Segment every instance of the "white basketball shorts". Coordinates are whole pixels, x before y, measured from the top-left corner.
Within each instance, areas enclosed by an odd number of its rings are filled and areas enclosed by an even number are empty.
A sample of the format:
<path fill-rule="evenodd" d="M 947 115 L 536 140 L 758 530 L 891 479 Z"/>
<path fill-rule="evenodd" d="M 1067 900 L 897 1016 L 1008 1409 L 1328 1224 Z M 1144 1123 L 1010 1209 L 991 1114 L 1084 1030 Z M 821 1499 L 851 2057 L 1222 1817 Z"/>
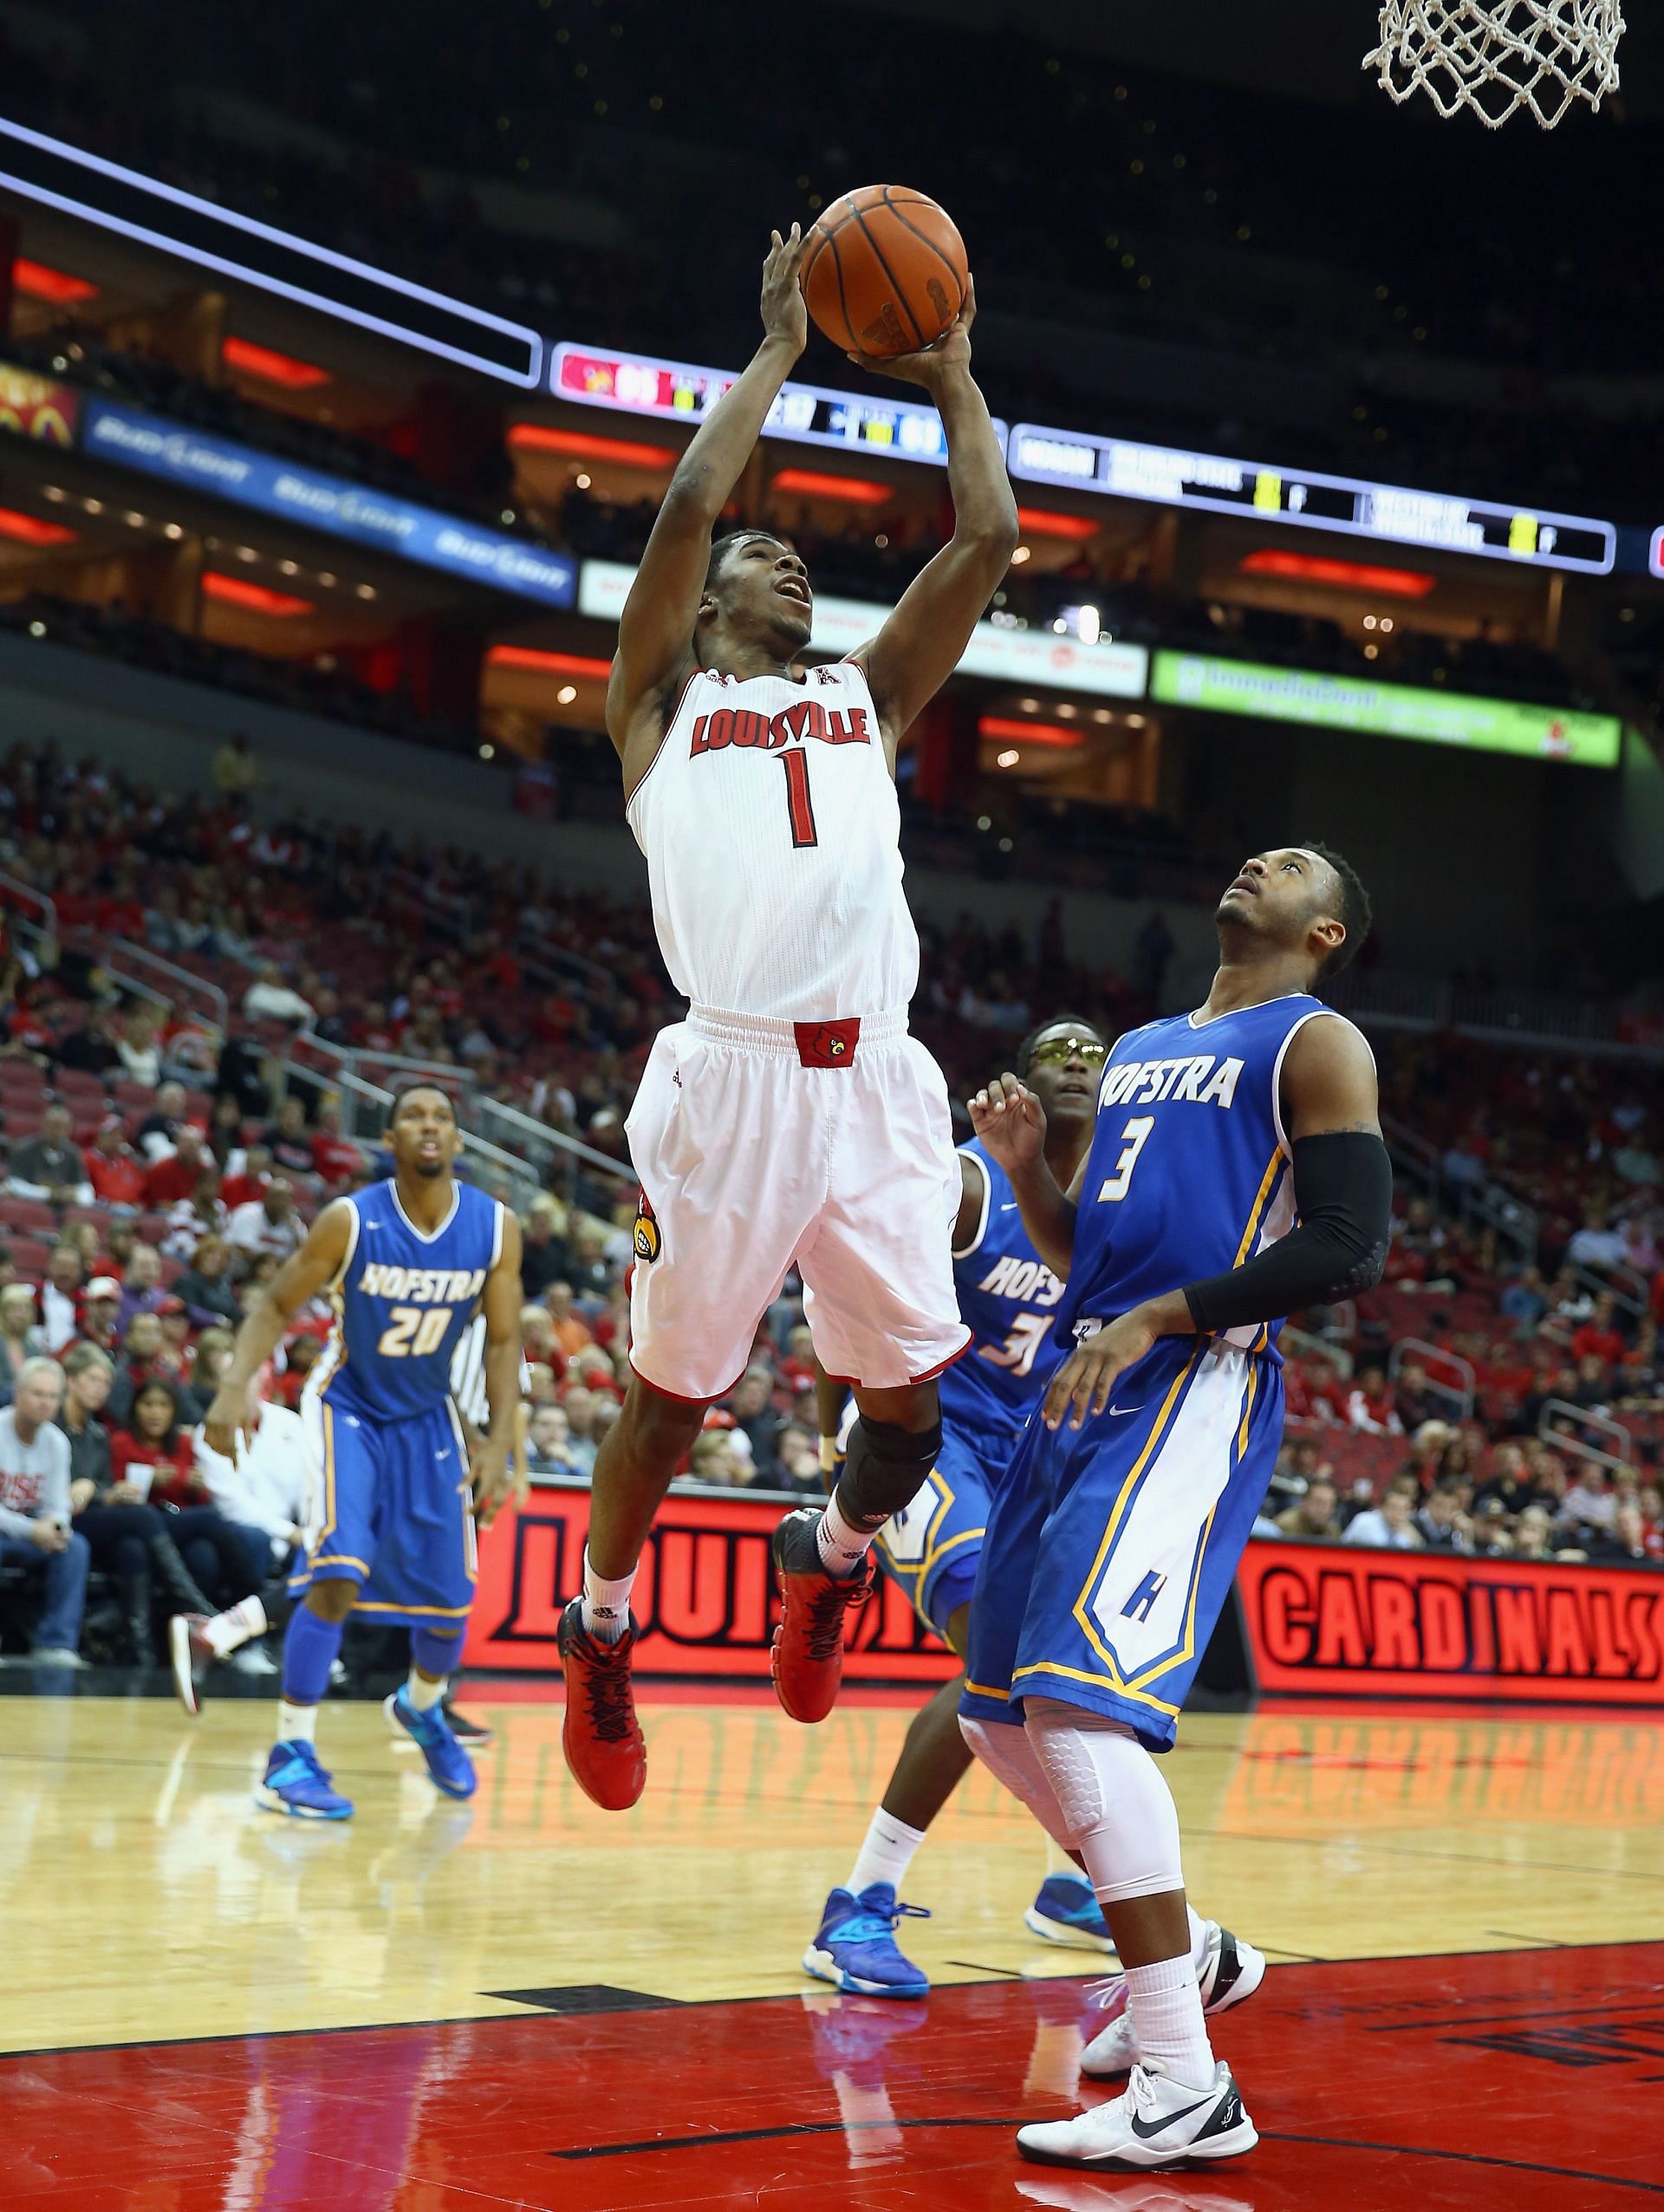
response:
<path fill-rule="evenodd" d="M 959 1317 L 952 1268 L 951 1233 L 962 1188 L 945 1081 L 931 1054 L 907 1032 L 905 1014 L 882 1014 L 855 1022 L 802 1024 L 698 1009 L 657 1038 L 626 1127 L 642 1192 L 631 1283 L 632 1363 L 643 1380 L 666 1395 L 700 1403 L 726 1395 L 749 1363 L 758 1324 L 795 1264 L 804 1279 L 806 1315 L 821 1362 L 831 1375 L 879 1389 L 929 1379 L 962 1354 L 972 1340 Z"/>

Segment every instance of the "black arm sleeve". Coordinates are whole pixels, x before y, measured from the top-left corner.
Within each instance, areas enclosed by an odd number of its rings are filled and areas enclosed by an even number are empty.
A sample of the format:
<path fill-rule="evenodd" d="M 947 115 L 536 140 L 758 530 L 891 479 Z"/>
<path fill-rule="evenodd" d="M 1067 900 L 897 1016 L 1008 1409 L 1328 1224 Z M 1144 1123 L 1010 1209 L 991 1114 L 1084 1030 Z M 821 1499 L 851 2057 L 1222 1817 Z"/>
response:
<path fill-rule="evenodd" d="M 1355 1295 L 1376 1284 L 1383 1272 L 1389 1240 L 1393 1180 L 1389 1155 L 1379 1135 L 1351 1131 L 1297 1138 L 1290 1150 L 1299 1224 L 1280 1240 L 1234 1270 L 1186 1288 L 1185 1295 L 1199 1334 L 1216 1333 L 1282 1317 L 1310 1305 Z"/>

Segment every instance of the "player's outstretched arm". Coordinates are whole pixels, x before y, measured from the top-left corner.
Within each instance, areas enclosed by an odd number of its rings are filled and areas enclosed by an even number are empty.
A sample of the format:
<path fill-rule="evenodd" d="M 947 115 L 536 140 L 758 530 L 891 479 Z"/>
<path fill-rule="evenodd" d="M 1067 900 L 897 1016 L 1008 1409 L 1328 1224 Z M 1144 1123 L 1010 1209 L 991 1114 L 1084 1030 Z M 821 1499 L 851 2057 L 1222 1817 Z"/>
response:
<path fill-rule="evenodd" d="M 925 351 L 882 363 L 853 354 L 851 360 L 924 386 L 939 409 L 947 438 L 949 484 L 955 510 L 954 536 L 913 581 L 875 638 L 855 657 L 866 669 L 893 766 L 899 742 L 917 715 L 951 676 L 1008 567 L 1019 535 L 1017 506 L 989 410 L 971 371 L 970 331 L 977 309 L 972 282 L 959 319 L 935 345 Z"/>
<path fill-rule="evenodd" d="M 1109 1324 L 1076 1351 L 1054 1376 L 1043 1412 L 1053 1429 L 1068 1415 L 1073 1428 L 1108 1406 L 1119 1376 L 1164 1335 L 1218 1334 L 1281 1318 L 1312 1304 L 1354 1296 L 1380 1281 L 1391 1234 L 1392 1168 L 1379 1129 L 1376 1074 L 1368 1046 L 1349 1023 L 1316 1018 L 1297 1033 L 1284 1060 L 1281 1100 L 1293 1172 L 1297 1225 L 1284 1237 L 1231 1272 L 1147 1301 Z"/>
<path fill-rule="evenodd" d="M 486 1277 L 480 1305 L 486 1324 L 484 1375 L 490 1417 L 489 1432 L 475 1445 L 470 1467 L 477 1517 L 481 1526 L 488 1528 L 508 1493 L 510 1486 L 510 1454 L 516 1448 L 519 1410 L 522 1343 L 519 1318 L 523 1302 L 522 1278 L 522 1234 L 518 1220 L 504 1207 L 503 1242 L 496 1264 Z"/>
<path fill-rule="evenodd" d="M 761 309 L 764 335 L 749 366 L 707 416 L 675 470 L 623 609 L 608 695 L 607 727 L 621 757 L 626 756 L 643 708 L 679 680 L 691 660 L 692 638 L 716 524 L 745 467 L 779 391 L 807 343 L 807 316 L 799 281 L 804 241 L 796 224 L 785 239 L 776 231 L 764 265 Z"/>
<path fill-rule="evenodd" d="M 250 1382 L 276 1350 L 294 1317 L 335 1280 L 346 1261 L 351 1236 L 352 1209 L 345 1200 L 335 1200 L 319 1214 L 302 1246 L 285 1261 L 273 1278 L 263 1303 L 240 1324 L 230 1358 L 204 1421 L 202 1436 L 210 1449 L 235 1462 L 239 1439 L 249 1435 Z"/>
<path fill-rule="evenodd" d="M 1007 1172 L 1018 1203 L 1024 1226 L 1042 1259 L 1059 1280 L 1067 1280 L 1072 1261 L 1075 1223 L 1087 1164 L 1084 1158 L 1068 1194 L 1060 1188 L 1044 1156 L 1047 1121 L 1039 1100 L 1013 1072 L 993 1080 L 967 1103 L 975 1133 Z"/>

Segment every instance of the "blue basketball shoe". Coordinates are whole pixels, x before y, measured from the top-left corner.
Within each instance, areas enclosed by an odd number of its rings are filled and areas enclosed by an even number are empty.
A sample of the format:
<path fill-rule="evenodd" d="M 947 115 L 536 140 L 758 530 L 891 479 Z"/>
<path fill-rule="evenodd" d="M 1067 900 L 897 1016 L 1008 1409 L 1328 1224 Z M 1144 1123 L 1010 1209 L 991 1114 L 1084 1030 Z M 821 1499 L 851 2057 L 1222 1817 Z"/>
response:
<path fill-rule="evenodd" d="M 255 1791 L 256 1803 L 268 1811 L 311 1820 L 335 1821 L 348 1819 L 355 1811 L 353 1803 L 332 1787 L 330 1774 L 322 1768 L 314 1744 L 302 1739 L 294 1739 L 272 1747 L 263 1779 Z"/>
<path fill-rule="evenodd" d="M 804 1971 L 847 1992 L 882 1998 L 918 1999 L 928 1994 L 928 1978 L 900 1952 L 894 1935 L 901 1916 L 929 1918 L 927 1909 L 897 1903 L 893 1884 L 874 1882 L 857 1896 L 844 1888 L 835 1889 L 828 1897 L 820 1929 L 803 1957 Z"/>
<path fill-rule="evenodd" d="M 1068 1947 L 1108 1954 L 1116 1948 L 1089 1882 L 1075 1873 L 1048 1876 L 1024 1916 L 1026 1927 L 1037 1936 Z"/>
<path fill-rule="evenodd" d="M 457 1800 L 471 1797 L 478 1784 L 472 1761 L 451 1728 L 440 1703 L 421 1711 L 411 1702 L 406 1684 L 385 1700 L 383 1709 L 390 1724 L 406 1731 L 420 1750 L 432 1779 L 444 1794 Z"/>

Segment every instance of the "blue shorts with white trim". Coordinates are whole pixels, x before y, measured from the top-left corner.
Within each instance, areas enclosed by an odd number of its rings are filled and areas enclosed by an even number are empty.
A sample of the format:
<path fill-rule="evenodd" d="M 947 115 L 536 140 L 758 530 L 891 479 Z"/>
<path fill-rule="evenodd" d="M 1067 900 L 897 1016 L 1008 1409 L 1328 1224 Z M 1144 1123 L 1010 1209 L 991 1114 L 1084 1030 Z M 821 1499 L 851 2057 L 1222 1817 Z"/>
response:
<path fill-rule="evenodd" d="M 948 1425 L 933 1469 L 911 1503 L 879 1530 L 874 1547 L 882 1569 L 904 1589 L 923 1622 L 946 1640 L 947 1623 L 955 1611 L 972 1598 L 993 1491 L 1003 1480 L 1019 1432 L 993 1431 L 975 1436 Z"/>
<path fill-rule="evenodd" d="M 1221 1340 L 1165 1338 L 1118 1380 L 1110 1409 L 1076 1430 L 1030 1420 L 1012 1467 L 991 1502 L 975 1589 L 963 1714 L 984 1721 L 1022 1723 L 1026 1695 L 1061 1700 L 1126 1722 L 1150 1750 L 1166 1750 L 1268 1485 L 1282 1437 L 1284 1392 L 1280 1363 L 1273 1355 L 1248 1353 Z"/>
<path fill-rule="evenodd" d="M 338 1379 L 325 1391 L 302 1399 L 308 1480 L 304 1559 L 288 1585 L 297 1597 L 315 1581 L 348 1579 L 360 1585 L 355 1610 L 378 1622 L 439 1630 L 466 1624 L 478 1568 L 466 1448 L 448 1396 L 425 1412 L 396 1421 L 370 1416 L 341 1396 Z"/>

